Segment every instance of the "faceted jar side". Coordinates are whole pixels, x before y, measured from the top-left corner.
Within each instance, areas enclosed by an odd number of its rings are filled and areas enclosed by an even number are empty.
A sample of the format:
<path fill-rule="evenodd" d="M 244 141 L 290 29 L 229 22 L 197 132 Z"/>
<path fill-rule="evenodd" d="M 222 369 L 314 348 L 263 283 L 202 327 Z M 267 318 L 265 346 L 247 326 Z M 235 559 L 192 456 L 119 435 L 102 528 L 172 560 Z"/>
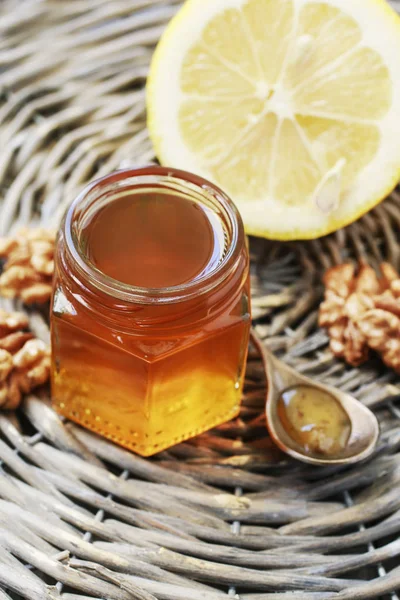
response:
<path fill-rule="evenodd" d="M 249 303 L 243 299 L 248 297 L 248 283 L 241 292 L 239 300 L 226 306 L 225 310 L 209 324 L 209 330 L 205 330 L 200 333 L 184 347 L 173 353 L 159 356 L 150 366 L 150 384 L 151 394 L 149 423 L 148 421 L 149 443 L 143 453 L 147 455 L 202 433 L 237 416 L 240 410 L 240 405 L 250 329 L 250 314 L 242 309 Z"/>

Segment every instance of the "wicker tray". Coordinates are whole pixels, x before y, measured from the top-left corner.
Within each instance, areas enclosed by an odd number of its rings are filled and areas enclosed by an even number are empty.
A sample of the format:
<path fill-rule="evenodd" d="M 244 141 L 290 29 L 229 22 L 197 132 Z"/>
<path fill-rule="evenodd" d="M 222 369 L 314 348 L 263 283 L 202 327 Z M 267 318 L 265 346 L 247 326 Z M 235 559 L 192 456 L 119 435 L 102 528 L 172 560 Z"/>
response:
<path fill-rule="evenodd" d="M 350 369 L 330 355 L 325 334 L 316 327 L 322 270 L 344 259 L 367 257 L 373 264 L 385 257 L 399 268 L 400 195 L 394 195 L 355 225 L 317 242 L 288 245 L 252 240 L 252 281 L 255 327 L 268 346 L 301 371 L 351 392 L 377 413 L 382 427 L 381 441 L 373 457 L 359 467 L 315 469 L 289 460 L 275 449 L 266 435 L 263 411 L 265 382 L 261 364 L 254 350 L 250 352 L 242 414 L 239 419 L 146 461 L 56 417 L 45 398 L 29 397 L 16 415 L 0 415 L 0 600 L 11 598 L 81 600 L 96 598 L 116 600 L 222 600 L 230 597 L 245 600 L 364 600 L 374 598 L 397 600 L 396 589 L 400 589 L 400 403 L 400 379 L 376 361 L 361 369 Z M 54 225 L 84 182 L 120 167 L 147 163 L 155 157 L 145 128 L 144 85 L 153 46 L 180 3 L 166 0 L 3 0 L 0 9 L 0 172 L 1 194 L 0 233 L 30 221 Z M 41 338 L 48 339 L 46 314 L 30 312 L 31 325 Z"/>

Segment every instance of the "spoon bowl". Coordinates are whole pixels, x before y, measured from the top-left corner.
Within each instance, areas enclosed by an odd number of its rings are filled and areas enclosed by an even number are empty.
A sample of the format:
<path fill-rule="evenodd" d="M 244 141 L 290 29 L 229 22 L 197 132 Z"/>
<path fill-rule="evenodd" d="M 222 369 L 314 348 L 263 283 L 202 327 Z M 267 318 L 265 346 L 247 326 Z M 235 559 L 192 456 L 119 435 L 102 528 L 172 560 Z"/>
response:
<path fill-rule="evenodd" d="M 264 364 L 267 377 L 267 393 L 266 410 L 267 426 L 272 439 L 279 448 L 289 455 L 301 461 L 316 465 L 343 464 L 353 464 L 367 458 L 375 449 L 379 436 L 379 424 L 374 414 L 360 402 L 350 395 L 330 386 L 316 382 L 301 374 L 273 356 L 257 336 L 253 335 L 253 341 L 261 354 Z M 283 425 L 278 412 L 278 404 L 282 394 L 286 391 L 300 386 L 313 389 L 329 395 L 343 408 L 348 417 L 350 424 L 350 433 L 344 448 L 332 455 L 306 449 L 288 434 Z"/>

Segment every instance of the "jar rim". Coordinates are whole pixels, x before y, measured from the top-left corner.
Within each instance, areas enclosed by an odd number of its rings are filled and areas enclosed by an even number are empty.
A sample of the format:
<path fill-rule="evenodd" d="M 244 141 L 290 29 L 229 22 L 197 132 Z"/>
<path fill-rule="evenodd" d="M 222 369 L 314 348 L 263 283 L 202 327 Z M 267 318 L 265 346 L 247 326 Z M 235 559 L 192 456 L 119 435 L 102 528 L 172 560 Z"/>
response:
<path fill-rule="evenodd" d="M 224 281 L 235 268 L 240 258 L 245 239 L 243 223 L 237 208 L 231 199 L 218 187 L 204 178 L 182 170 L 154 165 L 150 166 L 119 170 L 111 173 L 88 184 L 72 203 L 66 213 L 62 229 L 67 253 L 83 279 L 85 284 L 96 289 L 113 298 L 117 298 L 129 303 L 167 303 L 183 301 L 210 291 Z M 123 189 L 125 184 L 140 185 L 142 190 L 146 188 L 146 180 L 150 189 L 151 183 L 160 185 L 173 190 L 175 186 L 182 186 L 183 191 L 190 189 L 222 209 L 229 220 L 230 231 L 226 252 L 217 266 L 198 278 L 175 286 L 155 288 L 149 288 L 131 285 L 110 277 L 95 267 L 83 251 L 74 232 L 74 222 L 79 211 L 90 196 L 96 197 L 96 192 L 100 193 L 109 186 L 116 186 L 115 189 Z"/>

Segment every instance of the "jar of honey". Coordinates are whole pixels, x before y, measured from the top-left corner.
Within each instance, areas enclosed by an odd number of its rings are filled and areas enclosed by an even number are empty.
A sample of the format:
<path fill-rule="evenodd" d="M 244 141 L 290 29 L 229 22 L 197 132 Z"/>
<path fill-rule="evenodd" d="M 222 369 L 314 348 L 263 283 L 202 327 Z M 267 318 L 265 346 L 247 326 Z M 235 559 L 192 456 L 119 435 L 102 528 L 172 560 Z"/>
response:
<path fill-rule="evenodd" d="M 222 191 L 207 181 L 182 171 L 153 166 L 116 172 L 89 185 L 72 204 L 65 217 L 58 238 L 51 320 L 52 342 L 52 394 L 55 407 L 62 415 L 144 456 L 148 456 L 207 430 L 237 415 L 239 411 L 250 326 L 250 306 L 247 245 L 241 219 L 234 205 Z"/>

